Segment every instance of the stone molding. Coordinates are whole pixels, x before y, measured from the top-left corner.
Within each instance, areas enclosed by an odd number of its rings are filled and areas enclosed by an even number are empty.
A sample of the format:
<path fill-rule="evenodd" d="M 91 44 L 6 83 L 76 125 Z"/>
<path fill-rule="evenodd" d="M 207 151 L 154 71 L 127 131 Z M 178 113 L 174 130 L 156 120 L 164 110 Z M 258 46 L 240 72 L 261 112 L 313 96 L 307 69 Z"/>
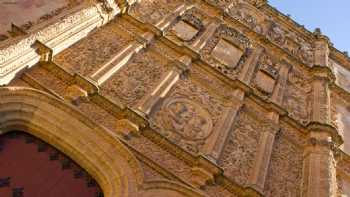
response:
<path fill-rule="evenodd" d="M 103 7 L 105 4 L 97 3 L 98 4 L 88 6 L 65 18 L 34 33 L 29 34 L 23 39 L 14 44 L 0 50 L 0 85 L 8 84 L 16 75 L 19 71 L 32 66 L 40 61 L 40 56 L 37 52 L 38 46 L 34 43 L 39 42 L 52 50 L 52 56 L 58 53 L 76 42 L 87 35 L 92 30 L 106 23 L 116 15 L 120 13 L 119 9 L 112 4 L 106 4 L 112 6 L 114 11 L 106 14 Z"/>

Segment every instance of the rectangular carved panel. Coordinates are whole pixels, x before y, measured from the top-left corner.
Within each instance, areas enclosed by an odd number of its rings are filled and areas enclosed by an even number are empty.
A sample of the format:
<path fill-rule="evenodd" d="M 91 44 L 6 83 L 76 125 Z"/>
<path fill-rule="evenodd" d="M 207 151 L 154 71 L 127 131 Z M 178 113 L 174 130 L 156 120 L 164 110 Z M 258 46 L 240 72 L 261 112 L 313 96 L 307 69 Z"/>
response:
<path fill-rule="evenodd" d="M 125 32 L 121 31 L 117 21 L 113 21 L 102 28 L 98 29 L 71 47 L 63 51 L 54 57 L 54 61 L 58 64 L 71 71 L 76 72 L 87 77 L 95 72 L 105 63 L 111 58 L 115 55 L 126 45 L 133 39 Z"/>
<path fill-rule="evenodd" d="M 149 51 L 145 51 L 137 54 L 124 66 L 115 74 L 108 80 L 102 85 L 101 91 L 103 95 L 108 95 L 109 97 L 119 99 L 125 104 L 132 106 L 136 105 L 150 90 L 156 87 L 158 83 L 166 73 L 169 68 L 166 66 L 168 62 L 157 53 Z"/>
<path fill-rule="evenodd" d="M 221 38 L 215 47 L 212 52 L 212 56 L 217 60 L 229 68 L 235 68 L 238 63 L 240 59 L 243 54 L 243 51 L 237 47 L 227 41 Z"/>
<path fill-rule="evenodd" d="M 248 184 L 248 181 L 253 169 L 254 164 L 254 160 L 256 156 L 258 146 L 261 133 L 259 123 L 256 119 L 248 114 L 244 108 L 244 110 L 240 112 L 236 120 L 232 130 L 228 138 L 222 154 L 219 160 L 219 166 L 224 169 L 224 174 L 233 180 L 240 184 L 244 185 Z"/>
<path fill-rule="evenodd" d="M 282 129 L 276 136 L 271 157 L 270 165 L 267 176 L 266 180 L 265 191 L 265 196 L 290 196 L 295 197 L 300 196 L 302 179 L 303 157 L 303 147 L 306 143 L 305 136 L 301 135 L 299 131 L 287 125 L 282 125 Z"/>

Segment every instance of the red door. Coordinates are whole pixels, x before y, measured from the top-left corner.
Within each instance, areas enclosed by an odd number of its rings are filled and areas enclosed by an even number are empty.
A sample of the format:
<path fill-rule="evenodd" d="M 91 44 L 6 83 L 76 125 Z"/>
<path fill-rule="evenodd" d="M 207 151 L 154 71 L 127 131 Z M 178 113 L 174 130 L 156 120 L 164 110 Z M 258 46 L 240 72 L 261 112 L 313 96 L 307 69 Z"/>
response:
<path fill-rule="evenodd" d="M 82 169 L 65 155 L 56 149 L 40 140 L 32 136 L 25 133 L 15 131 L 0 136 L 0 197 L 104 197 L 97 183 Z"/>

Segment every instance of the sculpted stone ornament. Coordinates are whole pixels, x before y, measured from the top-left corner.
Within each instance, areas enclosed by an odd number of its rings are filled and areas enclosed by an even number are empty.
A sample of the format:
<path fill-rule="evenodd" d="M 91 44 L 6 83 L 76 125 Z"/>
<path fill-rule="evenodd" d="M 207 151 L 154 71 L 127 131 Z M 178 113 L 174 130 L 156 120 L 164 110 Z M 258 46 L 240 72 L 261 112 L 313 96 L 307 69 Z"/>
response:
<path fill-rule="evenodd" d="M 202 140 L 208 137 L 211 133 L 213 124 L 211 119 L 209 113 L 196 103 L 190 100 L 183 98 L 170 98 L 164 102 L 164 107 L 163 105 L 164 110 L 162 115 L 162 119 L 165 129 L 178 134 L 182 137 L 188 140 Z"/>
<path fill-rule="evenodd" d="M 271 25 L 269 30 L 267 34 L 267 35 L 271 40 L 275 42 L 281 46 L 283 46 L 284 45 L 286 40 L 285 39 L 285 33 L 276 23 L 271 21 Z"/>

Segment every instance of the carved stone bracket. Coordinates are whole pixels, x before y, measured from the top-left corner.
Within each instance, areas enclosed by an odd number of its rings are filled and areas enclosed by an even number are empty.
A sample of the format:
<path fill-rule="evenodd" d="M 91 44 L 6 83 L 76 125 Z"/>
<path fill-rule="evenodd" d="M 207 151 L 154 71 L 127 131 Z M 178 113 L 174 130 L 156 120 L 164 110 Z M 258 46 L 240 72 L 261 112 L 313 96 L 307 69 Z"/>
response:
<path fill-rule="evenodd" d="M 34 43 L 34 47 L 36 48 L 36 52 L 40 55 L 40 62 L 51 62 L 53 57 L 53 50 L 49 47 L 47 46 L 43 43 L 38 40 Z"/>
<path fill-rule="evenodd" d="M 199 188 L 205 186 L 207 183 L 215 181 L 214 180 L 214 175 L 206 170 L 200 167 L 193 167 L 191 170 L 192 175 L 190 180 L 192 184 Z"/>

